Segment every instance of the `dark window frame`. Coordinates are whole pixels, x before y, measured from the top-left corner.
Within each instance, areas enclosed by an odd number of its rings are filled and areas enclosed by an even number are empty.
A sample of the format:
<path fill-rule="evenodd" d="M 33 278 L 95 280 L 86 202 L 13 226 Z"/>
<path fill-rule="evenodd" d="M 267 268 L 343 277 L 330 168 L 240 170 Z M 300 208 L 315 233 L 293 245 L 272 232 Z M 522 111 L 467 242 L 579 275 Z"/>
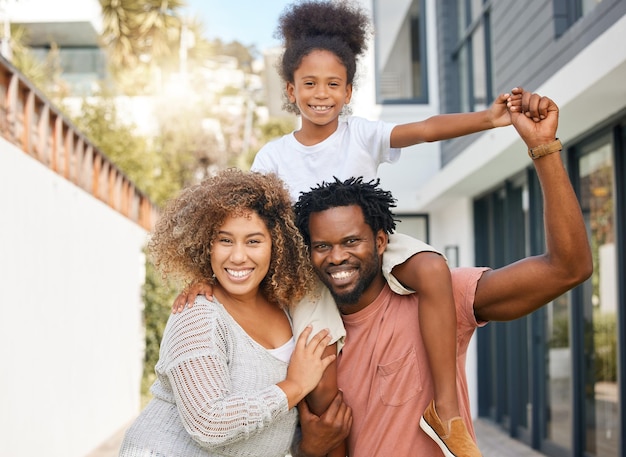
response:
<path fill-rule="evenodd" d="M 478 29 L 482 24 L 483 36 L 482 36 L 485 55 L 484 69 L 485 73 L 485 97 L 484 104 L 486 108 L 495 100 L 494 89 L 493 64 L 491 36 L 491 12 L 493 0 L 483 0 L 480 12 L 472 13 L 472 0 L 463 0 L 464 4 L 465 16 L 465 29 L 459 31 L 458 40 L 449 54 L 452 65 L 456 72 L 456 81 L 459 98 L 453 110 L 458 112 L 475 111 L 476 104 L 475 87 L 475 60 L 473 54 L 473 40 Z M 462 72 L 460 57 L 465 50 L 467 55 L 466 71 Z M 468 87 L 467 94 L 463 94 L 462 86 Z M 461 81 L 465 73 L 467 80 Z M 457 17 L 460 11 L 456 11 Z M 467 98 L 461 101 L 463 97 Z"/>
<path fill-rule="evenodd" d="M 374 36 L 375 82 L 375 86 L 376 100 L 378 104 L 387 105 L 428 104 L 429 100 L 428 66 L 427 49 L 426 16 L 426 0 L 418 0 L 420 11 L 418 27 L 419 28 L 417 37 L 419 53 L 421 58 L 420 63 L 420 89 L 421 95 L 417 97 L 397 99 L 390 99 L 382 98 L 380 94 L 380 77 L 378 69 L 379 60 L 378 43 L 376 36 Z M 378 9 L 374 0 L 372 0 L 372 9 L 375 20 L 378 16 Z"/>

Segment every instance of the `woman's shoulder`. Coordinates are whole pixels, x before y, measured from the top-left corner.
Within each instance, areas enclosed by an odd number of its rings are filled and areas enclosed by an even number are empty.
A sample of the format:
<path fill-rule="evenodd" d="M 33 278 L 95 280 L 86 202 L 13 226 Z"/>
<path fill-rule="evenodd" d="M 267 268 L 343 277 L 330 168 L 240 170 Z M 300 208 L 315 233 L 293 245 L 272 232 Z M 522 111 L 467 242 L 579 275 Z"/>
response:
<path fill-rule="evenodd" d="M 205 335 L 220 328 L 228 327 L 228 314 L 221 304 L 217 301 L 209 300 L 204 296 L 197 296 L 192 307 L 186 306 L 181 312 L 170 315 L 166 331 L 173 336 L 183 333 L 189 336 L 190 332 Z"/>
<path fill-rule="evenodd" d="M 224 309 L 222 305 L 215 300 L 209 300 L 203 295 L 198 295 L 194 301 L 192 306 L 187 305 L 182 311 L 172 316 L 178 316 L 179 318 L 196 316 L 196 318 L 200 316 L 219 316 Z"/>
<path fill-rule="evenodd" d="M 161 358 L 171 362 L 183 358 L 207 352 L 223 351 L 225 346 L 232 339 L 233 327 L 224 308 L 218 303 L 199 296 L 191 307 L 187 307 L 179 313 L 170 315 L 161 344 Z"/>

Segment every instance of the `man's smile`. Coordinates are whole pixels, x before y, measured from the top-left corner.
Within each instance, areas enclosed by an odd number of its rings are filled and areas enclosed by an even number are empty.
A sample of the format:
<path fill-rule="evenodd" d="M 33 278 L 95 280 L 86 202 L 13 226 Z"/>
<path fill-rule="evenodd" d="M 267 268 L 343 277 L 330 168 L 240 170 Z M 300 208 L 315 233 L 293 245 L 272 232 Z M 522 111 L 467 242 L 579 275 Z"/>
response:
<path fill-rule="evenodd" d="M 339 267 L 332 267 L 327 269 L 327 273 L 331 280 L 333 286 L 337 287 L 349 285 L 354 279 L 359 269 L 351 266 L 341 266 Z"/>

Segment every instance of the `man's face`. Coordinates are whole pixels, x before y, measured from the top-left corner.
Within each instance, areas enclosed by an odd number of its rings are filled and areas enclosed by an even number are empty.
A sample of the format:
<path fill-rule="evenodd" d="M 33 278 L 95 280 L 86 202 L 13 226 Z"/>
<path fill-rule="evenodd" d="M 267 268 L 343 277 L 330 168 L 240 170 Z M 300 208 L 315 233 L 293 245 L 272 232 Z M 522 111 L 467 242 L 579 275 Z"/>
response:
<path fill-rule="evenodd" d="M 378 296 L 385 283 L 381 268 L 381 257 L 387 243 L 387 236 L 382 230 L 375 235 L 366 223 L 360 206 L 354 205 L 334 208 L 311 214 L 309 224 L 311 243 L 311 262 L 320 279 L 330 290 L 341 312 L 349 315 L 364 308 Z"/>

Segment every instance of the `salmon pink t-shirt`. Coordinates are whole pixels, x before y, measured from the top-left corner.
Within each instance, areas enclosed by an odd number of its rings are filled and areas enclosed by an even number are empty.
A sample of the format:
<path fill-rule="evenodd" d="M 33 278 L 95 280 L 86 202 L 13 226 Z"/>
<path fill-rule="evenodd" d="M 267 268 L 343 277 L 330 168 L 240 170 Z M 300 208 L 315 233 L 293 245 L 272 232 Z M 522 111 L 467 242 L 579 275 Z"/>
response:
<path fill-rule="evenodd" d="M 364 309 L 356 313 L 342 316 L 346 331 L 345 344 L 338 358 L 338 386 L 344 393 L 344 399 L 353 411 L 353 423 L 348 442 L 348 449 L 350 457 L 392 456 L 397 457 L 442 456 L 440 449 L 419 427 L 420 417 L 433 397 L 433 382 L 429 372 L 428 360 L 420 333 L 418 314 L 419 307 L 417 295 L 397 295 L 386 285 L 376 300 Z M 470 432 L 474 436 L 470 410 L 465 364 L 468 345 L 476 328 L 484 323 L 477 322 L 472 309 L 477 283 L 486 268 L 457 268 L 452 271 L 452 282 L 457 314 L 457 385 L 460 410 Z"/>

